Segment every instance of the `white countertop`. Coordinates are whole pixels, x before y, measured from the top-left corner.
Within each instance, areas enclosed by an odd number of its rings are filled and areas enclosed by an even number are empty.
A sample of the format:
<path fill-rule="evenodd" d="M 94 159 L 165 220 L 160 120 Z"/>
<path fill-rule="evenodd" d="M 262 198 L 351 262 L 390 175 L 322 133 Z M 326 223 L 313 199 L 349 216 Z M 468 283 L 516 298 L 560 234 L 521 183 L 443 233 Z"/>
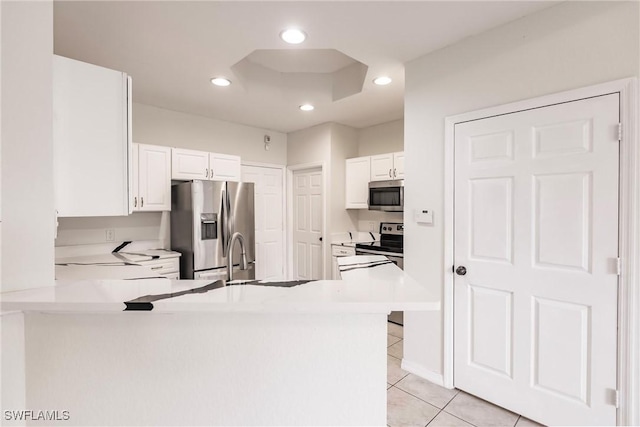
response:
<path fill-rule="evenodd" d="M 181 253 L 162 249 L 148 249 L 136 251 L 99 254 L 93 255 L 56 258 L 55 263 L 55 277 L 59 280 L 86 280 L 99 278 L 104 279 L 137 279 L 160 278 L 160 275 L 144 265 L 144 263 L 155 260 L 180 257 Z"/>
<path fill-rule="evenodd" d="M 440 310 L 439 298 L 409 278 L 393 264 L 379 262 L 385 257 L 355 256 L 339 258 L 341 268 L 351 270 L 343 272 L 344 280 L 329 281 L 322 280 L 286 287 L 266 283 L 258 284 L 230 284 L 222 287 L 194 290 L 216 283 L 209 280 L 172 280 L 166 279 L 57 281 L 55 286 L 0 294 L 0 311 L 91 312 L 121 312 L 126 308 L 125 303 L 142 297 L 161 298 L 151 302 L 153 312 L 276 312 L 280 313 L 331 312 L 375 312 Z M 352 269 L 372 262 L 380 265 Z M 172 295 L 186 291 L 183 295 Z"/>
<path fill-rule="evenodd" d="M 351 247 L 355 247 L 356 243 L 368 243 L 372 242 L 379 241 L 380 237 L 379 233 L 361 232 L 344 232 L 340 233 L 333 233 L 331 243 L 333 245 L 347 246 Z"/>

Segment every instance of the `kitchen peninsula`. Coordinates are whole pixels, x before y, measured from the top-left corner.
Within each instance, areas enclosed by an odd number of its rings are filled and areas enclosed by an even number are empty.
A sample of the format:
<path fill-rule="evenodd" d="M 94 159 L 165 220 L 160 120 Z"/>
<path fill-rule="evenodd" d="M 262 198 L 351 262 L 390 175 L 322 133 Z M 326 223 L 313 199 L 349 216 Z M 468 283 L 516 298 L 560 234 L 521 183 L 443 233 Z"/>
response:
<path fill-rule="evenodd" d="M 235 282 L 156 279 L 134 280 L 59 281 L 52 287 L 2 294 L 1 310 L 23 312 L 25 329 L 25 385 L 26 407 L 68 410 L 71 418 L 63 425 L 386 425 L 386 316 L 390 310 L 440 310 L 439 300 L 381 257 L 356 257 L 340 259 L 345 280 L 266 283 L 257 281 Z"/>

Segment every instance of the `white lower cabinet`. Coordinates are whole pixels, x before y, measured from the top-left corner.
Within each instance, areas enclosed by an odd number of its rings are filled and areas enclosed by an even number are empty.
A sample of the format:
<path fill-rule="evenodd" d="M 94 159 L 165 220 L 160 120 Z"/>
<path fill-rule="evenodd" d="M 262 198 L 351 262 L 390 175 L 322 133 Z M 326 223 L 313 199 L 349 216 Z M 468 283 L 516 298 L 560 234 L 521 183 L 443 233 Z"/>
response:
<path fill-rule="evenodd" d="M 143 144 L 133 144 L 132 197 L 131 205 L 133 211 L 167 211 L 171 210 L 171 148 L 162 146 L 149 145 Z"/>
<path fill-rule="evenodd" d="M 238 156 L 178 148 L 173 148 L 171 153 L 172 179 L 177 180 L 195 180 L 240 181 L 241 177 L 241 158 Z"/>
<path fill-rule="evenodd" d="M 145 261 L 138 261 L 137 263 L 148 268 L 152 271 L 160 276 L 172 279 L 179 279 L 180 271 L 179 255 L 175 256 Z"/>
<path fill-rule="evenodd" d="M 338 266 L 337 262 L 337 258 L 347 256 L 351 256 L 355 255 L 355 248 L 350 246 L 336 245 L 332 245 L 332 280 L 341 280 L 341 275 Z"/>

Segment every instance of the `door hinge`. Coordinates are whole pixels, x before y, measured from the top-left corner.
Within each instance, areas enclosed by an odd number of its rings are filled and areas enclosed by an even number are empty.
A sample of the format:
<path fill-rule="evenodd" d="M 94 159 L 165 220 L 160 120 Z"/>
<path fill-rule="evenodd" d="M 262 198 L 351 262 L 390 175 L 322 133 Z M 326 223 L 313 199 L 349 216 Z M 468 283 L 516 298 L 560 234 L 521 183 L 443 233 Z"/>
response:
<path fill-rule="evenodd" d="M 622 134 L 623 132 L 622 127 L 622 123 L 618 123 L 618 128 L 617 135 L 618 141 L 621 142 L 622 140 Z"/>
<path fill-rule="evenodd" d="M 609 389 L 609 387 L 606 391 L 607 400 L 608 404 L 615 406 L 615 408 L 619 408 L 620 404 L 619 390 L 615 389 Z"/>
<path fill-rule="evenodd" d="M 617 258 L 616 259 L 616 274 L 619 276 L 623 275 L 622 274 L 622 265 L 621 258 L 619 257 Z"/>

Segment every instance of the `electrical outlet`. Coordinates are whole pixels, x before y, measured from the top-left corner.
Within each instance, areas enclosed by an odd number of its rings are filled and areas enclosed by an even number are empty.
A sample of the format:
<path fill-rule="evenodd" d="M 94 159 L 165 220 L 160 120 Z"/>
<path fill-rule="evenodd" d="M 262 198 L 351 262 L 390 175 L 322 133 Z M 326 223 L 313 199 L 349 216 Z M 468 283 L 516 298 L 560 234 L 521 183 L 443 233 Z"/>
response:
<path fill-rule="evenodd" d="M 376 230 L 376 222 L 374 221 L 369 221 L 369 231 L 371 232 L 375 232 Z"/>
<path fill-rule="evenodd" d="M 115 230 L 113 229 L 106 229 L 105 232 L 105 241 L 108 242 L 114 242 L 115 240 Z"/>

